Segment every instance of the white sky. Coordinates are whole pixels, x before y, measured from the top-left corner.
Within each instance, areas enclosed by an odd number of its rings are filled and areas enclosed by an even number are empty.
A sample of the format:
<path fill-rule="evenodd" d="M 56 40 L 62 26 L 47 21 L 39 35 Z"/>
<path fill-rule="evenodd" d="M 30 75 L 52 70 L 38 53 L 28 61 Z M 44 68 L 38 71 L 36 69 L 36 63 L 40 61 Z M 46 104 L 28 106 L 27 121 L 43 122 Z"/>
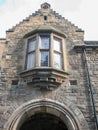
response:
<path fill-rule="evenodd" d="M 47 2 L 51 4 L 51 8 L 55 11 L 60 14 L 67 19 L 73 23 L 80 28 L 82 28 L 85 32 L 85 40 L 97 40 L 98 42 L 98 0 L 0 0 L 0 38 L 1 38 L 5 37 L 6 31 L 7 30 L 13 26 L 14 26 L 27 17 L 31 14 L 38 10 L 40 8 L 40 4 Z"/>

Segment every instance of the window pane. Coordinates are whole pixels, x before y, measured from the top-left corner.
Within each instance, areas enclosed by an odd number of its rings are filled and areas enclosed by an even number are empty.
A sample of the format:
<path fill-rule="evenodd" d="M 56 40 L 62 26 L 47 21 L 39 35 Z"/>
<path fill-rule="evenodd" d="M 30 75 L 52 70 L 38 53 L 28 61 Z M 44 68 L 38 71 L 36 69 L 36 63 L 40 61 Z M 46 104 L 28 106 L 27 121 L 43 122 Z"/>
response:
<path fill-rule="evenodd" d="M 35 65 L 35 53 L 30 53 L 32 54 L 28 54 L 27 61 L 27 69 L 33 68 Z"/>
<path fill-rule="evenodd" d="M 54 38 L 54 50 L 60 52 L 61 50 L 61 40 L 56 38 Z"/>
<path fill-rule="evenodd" d="M 49 52 L 47 51 L 41 51 L 41 66 L 49 66 Z"/>
<path fill-rule="evenodd" d="M 41 41 L 40 48 L 43 49 L 49 49 L 49 37 L 47 36 L 41 36 Z"/>
<path fill-rule="evenodd" d="M 62 69 L 61 54 L 55 53 L 54 54 L 54 67 L 61 69 Z"/>
<path fill-rule="evenodd" d="M 34 50 L 35 50 L 36 46 L 36 39 L 30 39 L 29 42 L 28 48 L 28 52 L 30 52 Z"/>

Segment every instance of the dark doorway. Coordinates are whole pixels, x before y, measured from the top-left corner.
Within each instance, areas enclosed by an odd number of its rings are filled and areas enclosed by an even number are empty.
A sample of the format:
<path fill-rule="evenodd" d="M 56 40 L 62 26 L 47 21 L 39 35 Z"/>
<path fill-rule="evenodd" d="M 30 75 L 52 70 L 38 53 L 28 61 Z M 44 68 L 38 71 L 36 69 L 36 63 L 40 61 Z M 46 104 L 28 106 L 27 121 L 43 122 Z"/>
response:
<path fill-rule="evenodd" d="M 53 115 L 45 113 L 38 113 L 40 114 L 36 114 L 32 116 L 23 123 L 19 130 L 68 130 L 67 126 L 57 117 Z"/>

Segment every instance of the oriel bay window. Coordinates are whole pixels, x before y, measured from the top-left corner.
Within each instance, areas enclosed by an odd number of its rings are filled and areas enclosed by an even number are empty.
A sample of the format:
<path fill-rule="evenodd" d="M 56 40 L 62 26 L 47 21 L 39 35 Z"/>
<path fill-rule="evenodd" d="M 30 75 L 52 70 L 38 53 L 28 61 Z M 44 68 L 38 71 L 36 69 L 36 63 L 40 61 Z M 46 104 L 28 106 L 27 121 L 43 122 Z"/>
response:
<path fill-rule="evenodd" d="M 62 70 L 64 70 L 63 65 L 64 67 L 63 62 L 64 64 L 63 59 L 64 61 L 63 56 L 64 55 L 62 51 L 62 43 L 63 45 L 62 39 L 59 38 L 50 34 L 46 35 L 46 34 L 44 35 L 37 35 L 36 37 L 28 39 L 28 43 L 27 48 L 28 46 L 27 53 L 27 61 L 26 59 L 27 63 L 27 70 L 31 69 L 35 67 L 51 67 Z M 54 62 L 52 63 L 51 64 L 51 59 Z M 49 47 L 52 46 L 51 48 Z M 37 39 L 39 40 L 36 40 Z M 51 51 L 52 50 L 54 51 Z M 50 54 L 51 53 L 53 54 Z M 37 63 L 37 66 L 36 65 Z"/>
<path fill-rule="evenodd" d="M 66 38 L 64 34 L 63 33 L 58 31 L 58 29 L 56 33 L 56 29 L 54 29 L 50 27 L 46 27 L 46 24 L 45 26 L 35 30 L 25 35 L 24 38 L 26 38 L 27 42 L 27 53 L 26 62 L 26 66 L 25 70 L 21 73 L 21 75 L 29 84 L 29 82 L 33 83 L 33 86 L 35 83 L 35 86 L 48 86 L 46 85 L 50 86 L 52 85 L 54 86 L 56 85 L 57 86 L 63 82 L 68 74 L 67 69 L 67 62 L 65 46 L 65 38 Z"/>

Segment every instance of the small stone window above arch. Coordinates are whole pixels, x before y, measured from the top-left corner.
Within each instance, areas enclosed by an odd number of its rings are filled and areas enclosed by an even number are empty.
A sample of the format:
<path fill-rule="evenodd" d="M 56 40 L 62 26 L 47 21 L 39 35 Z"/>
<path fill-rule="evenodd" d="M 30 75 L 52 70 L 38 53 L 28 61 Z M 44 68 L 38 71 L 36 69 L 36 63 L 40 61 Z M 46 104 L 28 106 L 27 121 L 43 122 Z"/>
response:
<path fill-rule="evenodd" d="M 48 16 L 45 15 L 44 17 L 44 21 L 47 21 L 48 17 Z"/>

